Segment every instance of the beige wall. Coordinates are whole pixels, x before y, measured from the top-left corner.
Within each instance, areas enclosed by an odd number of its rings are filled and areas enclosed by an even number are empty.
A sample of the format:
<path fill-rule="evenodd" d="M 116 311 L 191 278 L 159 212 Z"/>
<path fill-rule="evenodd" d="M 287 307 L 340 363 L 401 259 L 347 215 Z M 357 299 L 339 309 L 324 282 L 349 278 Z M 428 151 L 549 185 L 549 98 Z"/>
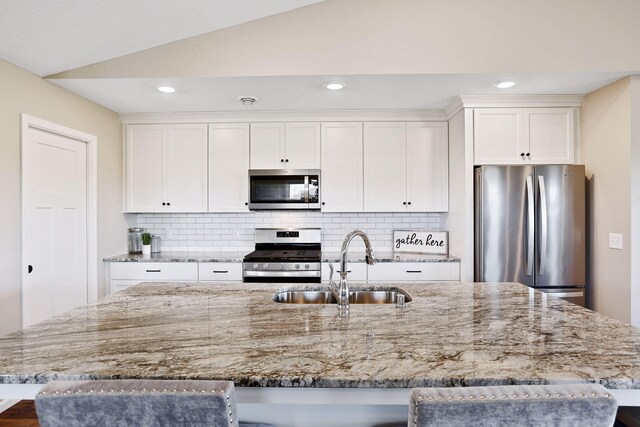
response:
<path fill-rule="evenodd" d="M 390 74 L 427 74 L 460 73 L 640 71 L 640 57 L 638 53 L 640 0 L 616 0 L 613 8 L 611 0 L 341 0 L 328 0 L 310 6 L 87 66 L 58 76 L 62 78 L 268 76 L 279 75 Z"/>
<path fill-rule="evenodd" d="M 98 136 L 98 254 L 100 261 L 103 257 L 126 251 L 126 225 L 122 209 L 122 140 L 120 123 L 117 114 L 45 81 L 39 77 L 0 59 L 0 273 L 0 335 L 20 328 L 20 295 L 21 277 L 20 254 L 21 248 L 20 231 L 20 114 L 24 113 L 87 133 Z M 105 295 L 105 276 L 103 262 L 98 262 L 99 295 Z"/>
<path fill-rule="evenodd" d="M 626 78 L 587 95 L 584 100 L 581 113 L 581 157 L 590 178 L 588 214 L 590 218 L 588 265 L 594 310 L 625 322 L 630 322 L 630 265 L 631 241 L 630 237 L 631 223 L 631 100 L 630 79 Z M 609 249 L 608 234 L 614 232 L 623 234 L 623 250 Z"/>

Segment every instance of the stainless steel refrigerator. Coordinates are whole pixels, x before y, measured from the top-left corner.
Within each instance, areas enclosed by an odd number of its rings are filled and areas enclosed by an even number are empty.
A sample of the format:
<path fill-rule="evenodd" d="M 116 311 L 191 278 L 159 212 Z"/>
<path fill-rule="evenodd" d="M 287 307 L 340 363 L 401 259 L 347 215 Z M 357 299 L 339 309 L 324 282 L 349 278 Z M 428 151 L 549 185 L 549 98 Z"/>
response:
<path fill-rule="evenodd" d="M 527 166 L 480 166 L 475 169 L 475 280 L 480 282 L 509 281 L 518 282 L 584 306 L 585 302 L 586 269 L 585 216 L 585 170 L 583 165 L 531 165 Z"/>

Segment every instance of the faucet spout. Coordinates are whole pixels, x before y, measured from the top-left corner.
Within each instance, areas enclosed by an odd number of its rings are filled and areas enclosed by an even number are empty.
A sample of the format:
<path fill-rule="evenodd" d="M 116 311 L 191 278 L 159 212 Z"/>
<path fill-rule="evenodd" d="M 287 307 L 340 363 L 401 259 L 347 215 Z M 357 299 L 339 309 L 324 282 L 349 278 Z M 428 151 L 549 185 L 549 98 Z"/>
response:
<path fill-rule="evenodd" d="M 370 265 L 375 264 L 375 260 L 369 238 L 368 238 L 367 234 L 360 230 L 354 230 L 347 235 L 344 240 L 341 248 L 340 271 L 340 282 L 337 290 L 332 285 L 332 290 L 338 302 L 338 308 L 342 310 L 347 310 L 349 307 L 349 289 L 347 279 L 347 255 L 349 246 L 352 240 L 357 236 L 361 237 L 364 242 L 366 251 L 365 261 Z"/>

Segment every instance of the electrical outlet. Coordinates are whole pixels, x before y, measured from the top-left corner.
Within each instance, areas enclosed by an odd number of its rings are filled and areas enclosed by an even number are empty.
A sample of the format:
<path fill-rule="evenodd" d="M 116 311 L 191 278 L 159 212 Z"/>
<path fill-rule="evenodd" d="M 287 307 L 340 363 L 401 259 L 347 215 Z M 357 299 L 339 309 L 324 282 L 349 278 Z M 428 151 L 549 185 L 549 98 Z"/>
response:
<path fill-rule="evenodd" d="M 609 233 L 609 247 L 613 249 L 623 250 L 623 235 L 618 233 Z"/>

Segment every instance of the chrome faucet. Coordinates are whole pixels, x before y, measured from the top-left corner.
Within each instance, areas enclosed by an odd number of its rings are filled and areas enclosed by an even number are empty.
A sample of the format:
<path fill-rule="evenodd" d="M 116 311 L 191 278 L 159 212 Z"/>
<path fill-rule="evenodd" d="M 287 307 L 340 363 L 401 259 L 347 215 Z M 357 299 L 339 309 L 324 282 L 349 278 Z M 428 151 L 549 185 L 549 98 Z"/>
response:
<path fill-rule="evenodd" d="M 341 249 L 340 274 L 340 282 L 336 287 L 335 283 L 331 282 L 331 290 L 337 301 L 339 310 L 349 310 L 349 289 L 347 281 L 347 254 L 350 243 L 354 237 L 358 236 L 362 238 L 364 242 L 366 250 L 365 259 L 368 265 L 373 265 L 375 261 L 372 248 L 367 234 L 360 230 L 354 230 L 347 235 L 344 240 Z M 331 273 L 333 273 L 333 269 L 331 265 Z"/>

